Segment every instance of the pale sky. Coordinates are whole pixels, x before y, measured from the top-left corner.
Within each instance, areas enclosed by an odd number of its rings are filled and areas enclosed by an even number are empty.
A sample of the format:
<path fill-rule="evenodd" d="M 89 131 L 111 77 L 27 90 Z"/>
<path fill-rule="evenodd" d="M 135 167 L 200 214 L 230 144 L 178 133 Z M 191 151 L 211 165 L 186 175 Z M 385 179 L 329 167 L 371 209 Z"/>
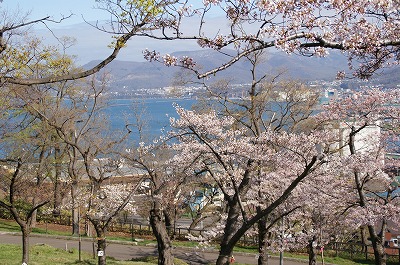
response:
<path fill-rule="evenodd" d="M 19 8 L 19 13 L 30 12 L 29 20 L 33 20 L 51 16 L 53 20 L 58 20 L 65 16 L 73 14 L 71 18 L 64 20 L 61 24 L 53 23 L 47 23 L 48 27 L 52 29 L 52 33 L 40 23 L 35 26 L 34 30 L 34 34 L 42 38 L 46 44 L 57 45 L 57 40 L 52 34 L 54 33 L 58 38 L 64 36 L 72 37 L 76 39 L 76 44 L 70 48 L 67 52 L 72 55 L 77 55 L 77 64 L 85 64 L 93 60 L 103 59 L 110 54 L 111 50 L 108 46 L 113 40 L 111 34 L 107 34 L 96 29 L 85 23 L 84 21 L 105 21 L 109 20 L 110 16 L 106 11 L 93 8 L 98 4 L 93 0 L 4 0 L 0 4 L 1 10 L 7 10 L 10 14 L 14 14 Z M 182 51 L 197 50 L 201 49 L 195 41 L 174 41 L 162 42 L 155 40 L 135 37 L 127 43 L 127 47 L 123 49 L 117 59 L 128 61 L 144 61 L 142 51 L 147 48 L 150 50 L 156 50 L 163 54 L 178 51 Z M 219 28 L 214 26 L 224 24 L 224 17 L 210 18 L 209 25 L 214 32 L 213 35 L 217 33 Z M 184 29 L 186 33 L 196 30 L 191 23 L 184 23 Z M 197 0 L 199 4 L 203 1 Z M 196 0 L 192 1 L 196 4 Z"/>
<path fill-rule="evenodd" d="M 43 17 L 50 16 L 54 19 L 57 20 L 72 13 L 73 15 L 72 17 L 62 23 L 63 25 L 74 24 L 80 23 L 84 21 L 82 15 L 86 20 L 91 21 L 107 19 L 108 15 L 107 12 L 93 8 L 97 5 L 94 0 L 3 0 L 3 3 L 0 4 L 3 9 L 7 9 L 11 11 L 19 9 L 26 12 L 31 11 L 30 20 L 38 19 Z"/>

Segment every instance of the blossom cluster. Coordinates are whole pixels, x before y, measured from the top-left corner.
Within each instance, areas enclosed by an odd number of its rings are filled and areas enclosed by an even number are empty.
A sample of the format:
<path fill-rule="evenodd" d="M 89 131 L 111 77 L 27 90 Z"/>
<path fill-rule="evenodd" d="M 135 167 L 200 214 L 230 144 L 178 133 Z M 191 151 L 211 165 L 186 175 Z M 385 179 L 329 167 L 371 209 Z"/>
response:
<path fill-rule="evenodd" d="M 193 69 L 196 65 L 196 63 L 193 58 L 191 58 L 187 56 L 182 56 L 181 58 L 168 54 L 161 56 L 160 53 L 155 51 L 155 50 L 151 51 L 147 49 L 146 48 L 143 52 L 144 59 L 150 62 L 160 62 L 169 67 L 172 66 L 180 66 L 189 69 Z"/>

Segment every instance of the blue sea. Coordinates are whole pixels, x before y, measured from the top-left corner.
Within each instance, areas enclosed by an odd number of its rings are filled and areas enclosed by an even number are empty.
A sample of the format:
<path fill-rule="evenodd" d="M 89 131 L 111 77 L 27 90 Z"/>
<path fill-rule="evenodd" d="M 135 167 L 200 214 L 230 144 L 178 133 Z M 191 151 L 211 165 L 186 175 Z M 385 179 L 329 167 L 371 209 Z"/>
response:
<path fill-rule="evenodd" d="M 170 129 L 170 124 L 169 117 L 178 117 L 174 107 L 174 103 L 184 108 L 189 109 L 197 101 L 193 99 L 113 99 L 109 101 L 108 106 L 104 111 L 106 115 L 110 118 L 111 129 L 117 131 L 124 130 L 126 124 L 132 124 L 128 127 L 132 128 L 131 139 L 136 140 L 139 138 L 137 131 L 133 125 L 136 123 L 135 113 L 141 113 L 142 117 L 147 125 L 144 129 L 144 133 L 150 140 L 161 135 L 163 129 L 168 130 Z"/>

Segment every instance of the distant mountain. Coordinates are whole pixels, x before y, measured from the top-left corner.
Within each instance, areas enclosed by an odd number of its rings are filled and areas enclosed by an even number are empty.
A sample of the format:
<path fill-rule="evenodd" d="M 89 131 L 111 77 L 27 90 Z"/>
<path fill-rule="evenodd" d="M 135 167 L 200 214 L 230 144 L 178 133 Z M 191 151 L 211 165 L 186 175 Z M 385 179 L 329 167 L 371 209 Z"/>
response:
<path fill-rule="evenodd" d="M 375 73 L 374 78 L 370 81 L 375 84 L 380 84 L 389 87 L 395 87 L 396 85 L 400 85 L 400 67 L 396 66 L 388 68 L 382 70 Z"/>
<path fill-rule="evenodd" d="M 298 79 L 303 81 L 320 80 L 325 80 L 329 81 L 334 80 L 338 71 L 347 69 L 347 59 L 341 54 L 336 52 L 324 58 L 309 57 L 294 55 L 289 55 L 279 52 L 267 54 L 265 61 L 258 66 L 258 74 L 263 74 L 267 73 L 272 75 L 277 73 L 283 69 L 287 70 L 287 76 L 294 79 Z M 108 65 L 105 70 L 111 74 L 111 86 L 113 91 L 132 91 L 140 89 L 156 88 L 168 86 L 172 85 L 182 70 L 178 67 L 168 67 L 156 62 L 132 62 L 115 60 Z M 198 50 L 200 51 L 180 52 L 171 54 L 178 57 L 185 55 L 194 58 L 198 66 L 201 66 L 204 71 L 212 69 L 219 66 L 228 61 L 234 51 L 229 51 L 225 54 L 210 50 Z M 250 73 L 251 65 L 248 60 L 242 59 L 226 70 L 218 73 L 211 78 L 218 79 L 227 79 L 234 84 L 239 84 L 250 83 L 251 79 Z M 100 61 L 92 61 L 83 67 L 90 68 Z M 394 79 L 399 79 L 398 70 L 390 70 L 396 73 Z"/>

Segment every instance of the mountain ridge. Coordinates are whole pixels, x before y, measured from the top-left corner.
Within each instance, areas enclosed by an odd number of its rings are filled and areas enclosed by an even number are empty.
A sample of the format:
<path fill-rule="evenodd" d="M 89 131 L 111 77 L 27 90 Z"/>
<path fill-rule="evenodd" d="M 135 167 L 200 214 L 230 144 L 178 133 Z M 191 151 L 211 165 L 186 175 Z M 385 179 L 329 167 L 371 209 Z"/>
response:
<path fill-rule="evenodd" d="M 331 54 L 326 57 L 309 57 L 294 55 L 291 56 L 281 52 L 271 53 L 266 55 L 266 59 L 258 66 L 258 75 L 271 74 L 272 76 L 285 69 L 287 78 L 299 80 L 304 82 L 318 80 L 333 81 L 336 77 L 337 72 L 348 69 L 347 59 L 340 53 L 336 53 Z M 172 86 L 177 82 L 179 73 L 183 72 L 181 67 L 168 67 L 158 62 L 139 62 L 131 61 L 115 60 L 108 65 L 101 71 L 110 73 L 110 83 L 111 91 L 117 92 L 128 91 L 134 91 L 140 89 L 158 88 Z M 193 58 L 197 65 L 206 71 L 219 66 L 226 62 L 234 55 L 234 51 L 227 51 L 223 54 L 213 50 L 198 50 L 194 51 L 180 51 L 170 54 L 177 57 L 187 56 Z M 242 59 L 237 62 L 226 70 L 217 73 L 213 78 L 214 80 L 223 79 L 227 79 L 233 84 L 243 84 L 251 82 L 251 65 L 248 60 Z M 387 75 L 392 76 L 393 82 L 398 82 L 398 77 L 399 69 L 393 68 L 385 72 L 379 79 L 388 79 Z M 85 68 L 89 68 L 101 61 L 95 60 L 83 66 Z M 196 81 L 194 73 L 191 80 Z"/>

